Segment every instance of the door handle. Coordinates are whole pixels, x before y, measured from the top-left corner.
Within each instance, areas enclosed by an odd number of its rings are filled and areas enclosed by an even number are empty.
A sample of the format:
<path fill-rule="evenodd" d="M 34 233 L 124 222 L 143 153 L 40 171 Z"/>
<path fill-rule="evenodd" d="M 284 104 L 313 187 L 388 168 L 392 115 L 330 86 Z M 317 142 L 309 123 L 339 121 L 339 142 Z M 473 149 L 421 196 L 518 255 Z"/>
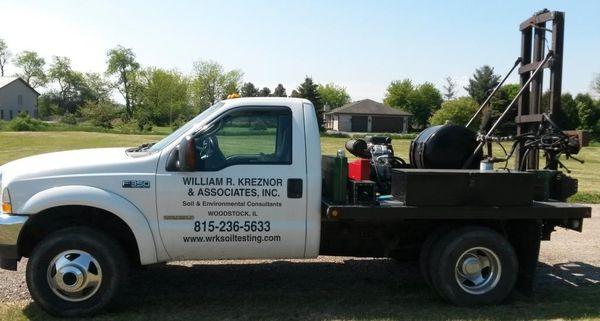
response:
<path fill-rule="evenodd" d="M 302 198 L 303 194 L 303 180 L 299 178 L 291 178 L 287 180 L 287 197 L 290 198 Z"/>

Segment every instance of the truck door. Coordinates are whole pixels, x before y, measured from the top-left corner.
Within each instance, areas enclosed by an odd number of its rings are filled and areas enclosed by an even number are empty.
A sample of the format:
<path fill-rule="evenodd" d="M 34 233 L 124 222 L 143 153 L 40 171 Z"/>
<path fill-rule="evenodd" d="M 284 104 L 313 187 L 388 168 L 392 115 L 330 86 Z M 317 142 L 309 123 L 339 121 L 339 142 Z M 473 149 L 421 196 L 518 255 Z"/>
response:
<path fill-rule="evenodd" d="M 195 137 L 197 166 L 195 172 L 170 172 L 160 165 L 157 174 L 157 205 L 161 236 L 168 254 L 174 259 L 291 258 L 304 256 L 306 232 L 306 162 L 304 129 L 302 109 L 293 110 L 287 107 L 261 106 L 235 108 L 221 115 Z"/>

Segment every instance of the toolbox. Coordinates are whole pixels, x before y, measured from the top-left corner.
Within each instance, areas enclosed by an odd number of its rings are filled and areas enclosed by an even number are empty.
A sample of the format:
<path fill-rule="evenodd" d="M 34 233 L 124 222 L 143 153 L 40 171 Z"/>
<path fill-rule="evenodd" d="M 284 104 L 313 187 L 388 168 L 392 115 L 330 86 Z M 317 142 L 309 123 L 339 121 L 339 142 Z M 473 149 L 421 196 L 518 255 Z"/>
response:
<path fill-rule="evenodd" d="M 527 206 L 533 203 L 536 179 L 535 174 L 529 172 L 511 171 L 448 170 L 444 169 L 393 169 L 392 174 L 392 194 L 396 200 L 402 201 L 409 206 Z"/>

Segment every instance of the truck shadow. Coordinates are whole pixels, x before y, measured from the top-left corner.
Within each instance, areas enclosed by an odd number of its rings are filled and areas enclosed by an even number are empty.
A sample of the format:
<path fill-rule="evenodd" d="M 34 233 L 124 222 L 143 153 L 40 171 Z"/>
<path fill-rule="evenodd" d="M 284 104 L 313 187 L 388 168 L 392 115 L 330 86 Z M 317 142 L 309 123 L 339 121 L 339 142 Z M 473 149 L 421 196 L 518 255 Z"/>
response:
<path fill-rule="evenodd" d="M 600 267 L 580 262 L 572 262 L 553 266 L 541 263 L 539 269 L 538 285 L 535 297 L 524 297 L 517 294 L 511 301 L 503 305 L 474 308 L 464 308 L 452 306 L 444 302 L 424 283 L 415 264 L 399 263 L 385 259 L 348 259 L 329 262 L 318 261 L 304 262 L 276 261 L 268 263 L 234 264 L 222 264 L 164 265 L 151 266 L 135 272 L 129 285 L 118 305 L 113 310 L 93 319 L 102 320 L 219 320 L 223 319 L 266 320 L 294 319 L 309 320 L 348 319 L 492 319 L 496 320 L 595 317 L 600 317 L 600 308 L 596 302 L 600 294 Z M 49 320 L 47 316 L 33 302 L 23 310 L 31 320 Z"/>

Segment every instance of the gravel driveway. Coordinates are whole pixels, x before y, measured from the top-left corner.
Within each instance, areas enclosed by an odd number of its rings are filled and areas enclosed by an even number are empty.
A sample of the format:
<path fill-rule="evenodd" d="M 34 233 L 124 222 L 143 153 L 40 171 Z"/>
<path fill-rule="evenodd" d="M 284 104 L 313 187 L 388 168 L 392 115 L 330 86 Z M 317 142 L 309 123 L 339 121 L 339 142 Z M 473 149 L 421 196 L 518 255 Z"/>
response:
<path fill-rule="evenodd" d="M 177 283 L 184 287 L 187 280 L 201 274 L 206 278 L 219 277 L 227 274 L 229 278 L 237 279 L 243 277 L 268 279 L 274 277 L 295 277 L 299 275 L 308 281 L 319 282 L 333 275 L 341 282 L 350 282 L 355 273 L 361 273 L 362 277 L 377 279 L 393 277 L 408 278 L 418 277 L 418 270 L 414 264 L 404 264 L 385 259 L 367 259 L 323 256 L 313 260 L 243 261 L 174 262 L 167 265 L 156 265 L 143 270 L 133 281 L 149 291 L 163 291 Z M 584 221 L 583 233 L 560 229 L 552 234 L 552 241 L 542 243 L 539 267 L 538 287 L 550 287 L 564 285 L 574 286 L 589 285 L 600 285 L 600 205 L 593 205 L 593 218 Z M 26 260 L 21 260 L 17 272 L 0 270 L 0 302 L 31 300 L 24 279 Z M 226 278 L 218 282 L 229 282 Z M 307 264 L 297 264 L 303 262 Z"/>

